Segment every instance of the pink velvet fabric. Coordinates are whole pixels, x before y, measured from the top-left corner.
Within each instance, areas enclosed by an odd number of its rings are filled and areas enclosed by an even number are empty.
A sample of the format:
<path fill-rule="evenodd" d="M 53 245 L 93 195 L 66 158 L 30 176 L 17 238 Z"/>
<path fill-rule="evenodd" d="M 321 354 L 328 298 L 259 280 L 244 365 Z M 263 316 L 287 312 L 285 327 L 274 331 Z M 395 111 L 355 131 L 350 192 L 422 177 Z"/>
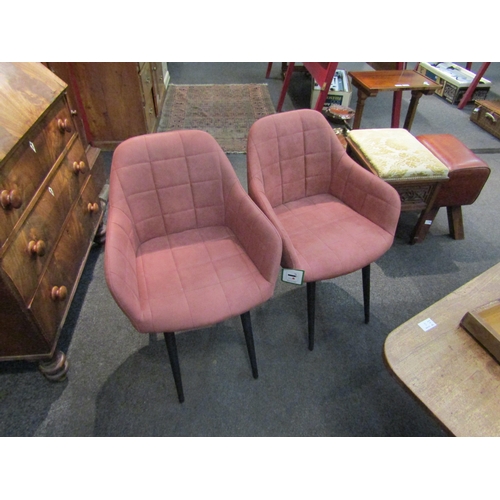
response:
<path fill-rule="evenodd" d="M 119 145 L 114 152 L 111 170 L 105 258 L 105 277 L 114 299 L 139 332 L 179 331 L 211 325 L 233 316 L 241 314 L 264 302 L 272 296 L 278 274 L 282 243 L 277 231 L 244 190 L 227 158 L 215 140 L 204 131 L 188 130 L 153 134 L 131 138 Z"/>
<path fill-rule="evenodd" d="M 400 198 L 395 189 L 363 168 L 348 156 L 326 119 L 317 111 L 302 109 L 264 117 L 256 122 L 249 131 L 247 155 L 249 194 L 274 224 L 283 239 L 282 267 L 305 270 L 305 281 L 309 282 L 332 278 L 355 271 L 375 261 L 391 247 L 400 213 Z"/>

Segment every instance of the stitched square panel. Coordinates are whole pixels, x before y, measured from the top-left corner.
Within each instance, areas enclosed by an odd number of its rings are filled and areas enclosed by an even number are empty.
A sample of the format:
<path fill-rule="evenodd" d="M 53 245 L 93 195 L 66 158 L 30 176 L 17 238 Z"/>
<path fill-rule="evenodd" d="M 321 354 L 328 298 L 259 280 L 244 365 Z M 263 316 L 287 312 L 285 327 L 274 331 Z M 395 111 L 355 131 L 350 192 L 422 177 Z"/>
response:
<path fill-rule="evenodd" d="M 142 283 L 140 291 L 145 317 L 156 326 L 156 331 L 176 331 L 195 328 L 246 312 L 261 302 L 264 294 L 268 294 L 270 285 L 260 274 L 255 266 L 240 246 L 232 232 L 226 227 L 212 227 L 199 230 L 195 229 L 149 241 L 141 246 L 138 256 L 138 268 L 142 270 Z"/>
<path fill-rule="evenodd" d="M 314 281 L 328 279 L 347 274 L 363 267 L 372 262 L 392 245 L 392 237 L 377 225 L 360 215 L 332 195 L 318 195 L 282 205 L 275 209 L 277 215 L 290 239 L 297 254 L 297 261 L 284 263 L 289 267 L 305 270 L 306 281 Z"/>

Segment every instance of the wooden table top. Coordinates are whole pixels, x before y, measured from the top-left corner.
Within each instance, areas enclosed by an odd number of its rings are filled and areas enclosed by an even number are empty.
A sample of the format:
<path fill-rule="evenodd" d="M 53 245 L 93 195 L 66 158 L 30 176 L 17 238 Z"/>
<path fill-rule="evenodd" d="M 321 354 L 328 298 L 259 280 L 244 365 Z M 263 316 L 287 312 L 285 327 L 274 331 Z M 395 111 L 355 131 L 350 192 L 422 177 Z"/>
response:
<path fill-rule="evenodd" d="M 368 94 L 375 94 L 379 91 L 417 90 L 427 93 L 433 93 L 443 86 L 413 70 L 379 70 L 374 71 L 348 72 L 352 79 L 352 84 L 358 88 L 360 88 Z"/>
<path fill-rule="evenodd" d="M 451 433 L 457 436 L 500 436 L 500 364 L 459 324 L 465 313 L 500 297 L 500 263 L 490 269 L 425 310 L 393 331 L 386 340 L 384 348 L 386 362 L 397 377 L 431 412 Z M 437 325 L 426 332 L 417 324 L 430 318 Z"/>
<path fill-rule="evenodd" d="M 0 62 L 0 100 L 3 104 L 0 108 L 0 162 L 4 159 L 6 155 L 12 153 L 15 145 L 37 121 L 52 102 L 67 88 L 66 84 L 47 68 L 40 63 L 23 62 L 19 63 Z M 27 91 L 28 88 L 36 88 L 36 93 Z"/>

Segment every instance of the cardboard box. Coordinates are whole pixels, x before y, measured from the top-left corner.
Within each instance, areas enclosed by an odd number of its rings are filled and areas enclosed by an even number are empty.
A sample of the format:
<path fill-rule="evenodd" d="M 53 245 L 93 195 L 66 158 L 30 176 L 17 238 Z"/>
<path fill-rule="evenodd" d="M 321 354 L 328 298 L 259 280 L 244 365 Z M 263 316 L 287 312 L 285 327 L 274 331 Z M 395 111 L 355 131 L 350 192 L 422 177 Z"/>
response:
<path fill-rule="evenodd" d="M 341 69 L 337 69 L 334 77 L 330 86 L 330 89 L 323 107 L 323 111 L 326 111 L 332 104 L 336 104 L 349 107 L 352 94 L 352 88 L 346 71 Z M 311 108 L 314 108 L 320 93 L 320 86 L 312 78 Z"/>
<path fill-rule="evenodd" d="M 474 73 L 451 62 L 420 62 L 417 71 L 427 77 L 439 84 L 443 85 L 442 89 L 435 93 L 444 98 L 452 104 L 458 104 L 476 76 Z M 491 86 L 491 82 L 485 78 L 481 78 L 470 100 L 471 101 L 481 99 L 485 99 Z"/>

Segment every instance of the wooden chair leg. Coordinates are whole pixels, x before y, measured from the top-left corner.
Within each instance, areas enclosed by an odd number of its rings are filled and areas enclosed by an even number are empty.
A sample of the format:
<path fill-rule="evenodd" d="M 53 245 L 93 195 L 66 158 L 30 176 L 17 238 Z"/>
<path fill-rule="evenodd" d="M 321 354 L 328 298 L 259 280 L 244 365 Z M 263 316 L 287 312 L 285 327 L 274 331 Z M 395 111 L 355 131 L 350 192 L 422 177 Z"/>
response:
<path fill-rule="evenodd" d="M 256 379 L 258 378 L 258 372 L 256 358 L 254 342 L 252 329 L 251 322 L 250 312 L 247 312 L 240 315 L 245 337 L 246 343 L 251 365 L 253 378 Z"/>
<path fill-rule="evenodd" d="M 364 304 L 364 308 L 365 324 L 369 324 L 370 312 L 370 265 L 366 265 L 362 270 L 363 295 Z"/>
<path fill-rule="evenodd" d="M 464 230 L 462 213 L 461 206 L 448 206 L 447 211 L 448 221 L 450 234 L 453 239 L 460 240 L 464 239 Z"/>
<path fill-rule="evenodd" d="M 175 333 L 171 332 L 165 332 L 164 337 L 166 342 L 168 354 L 172 370 L 177 391 L 178 397 L 180 403 L 184 402 L 184 397 L 181 376 L 176 343 Z"/>
<path fill-rule="evenodd" d="M 307 282 L 307 302 L 308 324 L 308 347 L 311 352 L 314 347 L 315 320 L 315 308 L 316 286 L 316 282 Z"/>

